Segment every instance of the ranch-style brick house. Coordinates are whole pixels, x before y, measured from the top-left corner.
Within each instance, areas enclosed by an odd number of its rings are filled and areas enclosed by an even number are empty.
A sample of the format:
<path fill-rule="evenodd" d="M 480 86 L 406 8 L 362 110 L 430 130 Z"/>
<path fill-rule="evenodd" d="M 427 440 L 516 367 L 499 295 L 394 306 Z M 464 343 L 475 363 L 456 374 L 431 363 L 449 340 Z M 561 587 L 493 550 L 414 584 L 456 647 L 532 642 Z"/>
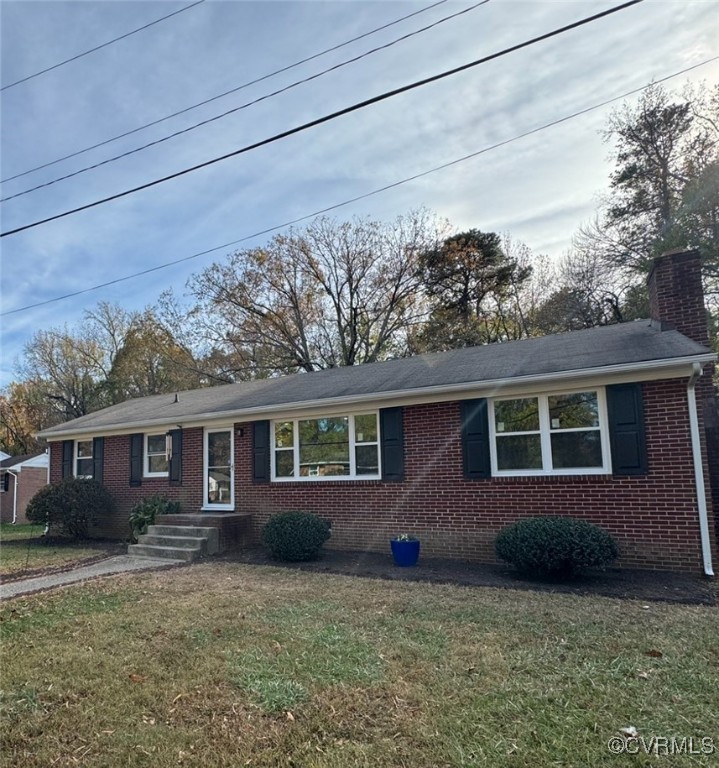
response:
<path fill-rule="evenodd" d="M 221 546 L 231 546 L 233 539 L 257 541 L 262 526 L 273 513 L 301 508 L 332 520 L 331 548 L 388 551 L 388 539 L 402 531 L 420 537 L 424 554 L 492 563 L 494 539 L 500 528 L 527 515 L 573 515 L 604 526 L 619 541 L 622 566 L 691 571 L 711 576 L 716 558 L 716 528 L 709 469 L 716 471 L 716 447 L 704 427 L 717 411 L 712 379 L 715 357 L 710 348 L 697 251 L 672 252 L 656 259 L 648 283 L 652 318 L 544 337 L 131 400 L 46 430 L 40 434 L 50 442 L 50 482 L 69 476 L 93 477 L 103 482 L 117 500 L 118 512 L 101 520 L 97 534 L 127 538 L 129 510 L 142 498 L 158 493 L 181 503 L 181 515 L 169 516 L 167 523 L 219 527 Z"/>

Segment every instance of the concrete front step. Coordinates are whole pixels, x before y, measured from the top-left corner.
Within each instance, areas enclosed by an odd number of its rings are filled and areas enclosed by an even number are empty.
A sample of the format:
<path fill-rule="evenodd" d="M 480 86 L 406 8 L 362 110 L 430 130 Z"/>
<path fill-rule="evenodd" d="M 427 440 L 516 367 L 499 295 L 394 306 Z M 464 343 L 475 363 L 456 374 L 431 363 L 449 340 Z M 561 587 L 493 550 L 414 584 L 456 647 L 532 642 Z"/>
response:
<path fill-rule="evenodd" d="M 219 534 L 218 528 L 209 526 L 189 526 L 161 524 L 149 525 L 146 535 L 155 536 L 166 536 L 195 538 L 206 539 L 206 544 L 205 553 L 210 555 L 219 552 L 220 547 Z"/>
<path fill-rule="evenodd" d="M 128 546 L 128 554 L 141 557 L 180 560 L 187 562 L 191 562 L 202 554 L 202 549 L 198 546 L 193 548 L 183 547 L 176 547 L 158 546 L 142 544 L 132 544 Z"/>
<path fill-rule="evenodd" d="M 129 545 L 128 553 L 135 556 L 183 560 L 189 562 L 201 556 L 214 554 L 219 551 L 219 532 L 217 528 L 210 527 L 163 525 L 150 525 L 147 533 L 138 537 L 138 544 Z"/>
<path fill-rule="evenodd" d="M 206 554 L 207 546 L 208 541 L 206 537 L 195 537 L 172 535 L 164 535 L 146 534 L 138 536 L 138 543 L 144 545 L 159 546 L 181 548 L 195 548 L 199 546 L 204 554 Z"/>

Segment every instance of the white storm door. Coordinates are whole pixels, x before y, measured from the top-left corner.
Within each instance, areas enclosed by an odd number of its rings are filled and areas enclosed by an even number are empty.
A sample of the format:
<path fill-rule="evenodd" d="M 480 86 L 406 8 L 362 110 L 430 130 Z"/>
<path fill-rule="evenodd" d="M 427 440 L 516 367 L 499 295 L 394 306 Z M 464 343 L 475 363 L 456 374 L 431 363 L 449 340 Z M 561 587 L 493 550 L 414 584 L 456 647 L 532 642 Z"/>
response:
<path fill-rule="evenodd" d="M 205 429 L 204 442 L 204 507 L 208 509 L 228 510 L 234 510 L 234 441 L 232 428 Z"/>

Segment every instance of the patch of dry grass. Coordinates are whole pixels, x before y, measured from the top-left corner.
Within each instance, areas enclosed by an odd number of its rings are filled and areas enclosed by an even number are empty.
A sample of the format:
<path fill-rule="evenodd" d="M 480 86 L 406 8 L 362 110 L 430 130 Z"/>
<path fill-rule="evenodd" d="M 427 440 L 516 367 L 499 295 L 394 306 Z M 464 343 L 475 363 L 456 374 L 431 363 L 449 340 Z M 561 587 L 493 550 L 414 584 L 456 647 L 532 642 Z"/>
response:
<path fill-rule="evenodd" d="M 105 552 L 105 548 L 96 542 L 75 543 L 55 538 L 45 540 L 42 535 L 44 527 L 35 525 L 22 525 L 0 524 L 0 575 L 7 577 L 14 577 L 44 569 L 59 568 L 75 563 L 81 563 L 99 557 Z"/>
<path fill-rule="evenodd" d="M 624 766 L 629 758 L 610 754 L 606 742 L 621 726 L 635 725 L 643 736 L 710 736 L 719 747 L 719 639 L 717 609 L 501 590 L 366 580 L 235 564 L 207 563 L 184 569 L 125 576 L 5 603 L 0 610 L 2 641 L 2 755 L 13 766 L 309 766 L 346 768 L 350 766 Z M 707 766 L 717 755 L 639 756 L 632 757 L 632 765 Z"/>

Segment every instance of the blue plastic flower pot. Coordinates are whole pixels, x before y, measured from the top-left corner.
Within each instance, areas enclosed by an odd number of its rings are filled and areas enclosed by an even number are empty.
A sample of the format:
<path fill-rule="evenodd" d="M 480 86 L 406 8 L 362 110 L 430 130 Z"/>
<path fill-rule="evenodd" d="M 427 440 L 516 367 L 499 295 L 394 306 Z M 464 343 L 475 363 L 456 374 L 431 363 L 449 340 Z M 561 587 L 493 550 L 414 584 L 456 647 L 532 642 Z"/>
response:
<path fill-rule="evenodd" d="M 419 556 L 420 548 L 420 541 L 403 541 L 391 540 L 391 548 L 395 565 L 402 567 L 410 567 L 416 565 Z"/>

